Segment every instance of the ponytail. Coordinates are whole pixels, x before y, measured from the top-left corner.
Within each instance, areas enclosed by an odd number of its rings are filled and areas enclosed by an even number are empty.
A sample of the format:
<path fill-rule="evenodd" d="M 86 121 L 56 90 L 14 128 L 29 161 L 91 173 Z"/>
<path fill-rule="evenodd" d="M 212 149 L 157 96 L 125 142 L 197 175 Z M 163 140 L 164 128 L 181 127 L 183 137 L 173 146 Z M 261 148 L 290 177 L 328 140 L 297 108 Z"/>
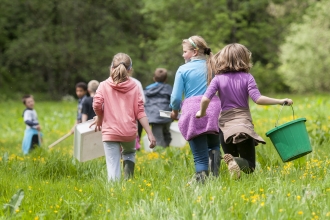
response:
<path fill-rule="evenodd" d="M 111 78 L 113 79 L 114 83 L 118 84 L 123 82 L 127 80 L 129 76 L 128 72 L 132 69 L 132 61 L 130 57 L 126 54 L 122 53 L 119 53 L 114 56 L 113 61 L 111 65 L 110 71 L 111 73 Z"/>
<path fill-rule="evenodd" d="M 126 68 L 123 64 L 120 64 L 112 70 L 112 72 L 111 76 L 114 82 L 114 83 L 118 84 L 127 80 L 128 76 L 128 72 Z"/>
<path fill-rule="evenodd" d="M 207 67 L 207 85 L 211 85 L 210 84 L 215 72 L 215 63 L 213 57 L 213 53 L 212 53 L 210 48 L 206 48 L 209 50 L 209 54 L 206 55 L 208 55 L 206 63 Z"/>

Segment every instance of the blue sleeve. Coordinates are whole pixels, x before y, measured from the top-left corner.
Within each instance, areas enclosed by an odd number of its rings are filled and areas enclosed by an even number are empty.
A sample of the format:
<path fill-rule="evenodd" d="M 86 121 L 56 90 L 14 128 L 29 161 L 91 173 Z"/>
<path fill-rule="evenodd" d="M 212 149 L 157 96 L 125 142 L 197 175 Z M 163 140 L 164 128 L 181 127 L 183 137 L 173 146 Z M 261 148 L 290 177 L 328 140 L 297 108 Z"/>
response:
<path fill-rule="evenodd" d="M 170 106 L 172 109 L 173 110 L 179 110 L 182 101 L 182 97 L 184 89 L 184 82 L 182 74 L 180 71 L 180 67 L 177 72 L 175 77 L 174 84 L 171 96 Z"/>

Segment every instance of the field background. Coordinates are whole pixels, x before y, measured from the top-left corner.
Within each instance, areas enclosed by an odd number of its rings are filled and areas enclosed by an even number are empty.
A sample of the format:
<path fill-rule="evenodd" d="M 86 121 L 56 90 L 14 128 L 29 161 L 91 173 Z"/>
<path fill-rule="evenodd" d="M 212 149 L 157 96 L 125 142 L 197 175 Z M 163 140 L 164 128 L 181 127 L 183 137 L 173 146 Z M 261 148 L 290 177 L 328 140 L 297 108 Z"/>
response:
<path fill-rule="evenodd" d="M 256 130 L 268 143 L 257 147 L 257 168 L 254 174 L 248 175 L 243 174 L 240 181 L 230 180 L 226 167 L 222 161 L 220 178 L 208 180 L 204 185 L 187 185 L 194 172 L 193 160 L 188 144 L 183 148 L 158 149 L 153 153 L 138 152 L 134 180 L 107 183 L 105 159 L 101 158 L 82 163 L 73 158 L 73 135 L 49 151 L 47 146 L 68 132 L 74 123 L 75 117 L 76 102 L 36 102 L 35 108 L 38 114 L 44 136 L 43 147 L 26 156 L 22 156 L 21 145 L 25 127 L 21 114 L 24 108 L 21 103 L 10 101 L 1 103 L 0 118 L 0 219 L 165 219 L 330 219 L 330 198 L 329 119 L 330 100 L 326 95 L 293 96 L 295 118 L 307 117 L 306 125 L 310 136 L 313 152 L 303 158 L 287 163 L 282 163 L 276 151 L 265 133 L 273 128 L 281 106 L 258 106 L 252 103 L 250 106 Z M 278 124 L 282 124 L 292 119 L 291 107 L 284 107 Z M 11 198 L 15 195 L 22 199 L 19 207 L 9 208 L 7 204 L 15 204 Z"/>

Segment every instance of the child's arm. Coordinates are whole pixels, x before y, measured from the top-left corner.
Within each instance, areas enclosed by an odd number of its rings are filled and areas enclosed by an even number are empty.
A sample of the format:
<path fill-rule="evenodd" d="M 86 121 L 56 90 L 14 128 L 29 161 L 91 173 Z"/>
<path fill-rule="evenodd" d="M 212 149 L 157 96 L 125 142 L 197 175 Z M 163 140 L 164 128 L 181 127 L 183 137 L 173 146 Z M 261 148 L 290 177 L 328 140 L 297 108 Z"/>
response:
<path fill-rule="evenodd" d="M 283 104 L 288 105 L 292 105 L 293 103 L 293 101 L 292 100 L 288 98 L 282 99 L 276 99 L 265 96 L 261 96 L 256 100 L 256 104 L 261 105 L 274 105 L 278 104 L 283 105 Z"/>
<path fill-rule="evenodd" d="M 86 114 L 82 114 L 82 122 L 86 122 L 88 118 L 88 115 Z"/>
<path fill-rule="evenodd" d="M 213 78 L 203 97 L 202 98 L 200 106 L 200 110 L 196 113 L 196 118 L 200 118 L 205 116 L 206 115 L 206 111 L 210 102 L 210 101 L 213 97 L 218 91 L 218 78 Z"/>
<path fill-rule="evenodd" d="M 200 118 L 205 116 L 206 114 L 206 109 L 207 109 L 210 102 L 210 101 L 211 100 L 206 97 L 204 95 L 201 101 L 201 102 L 200 106 L 201 105 L 200 109 L 196 114 L 196 118 Z"/>
<path fill-rule="evenodd" d="M 95 123 L 95 133 L 97 130 L 101 131 L 102 127 L 103 118 L 104 114 L 103 107 L 104 103 L 104 99 L 102 93 L 103 87 L 103 83 L 100 83 L 100 84 L 93 98 L 93 109 L 96 115 L 93 119 L 94 119 L 94 121 L 89 127 L 93 126 Z"/>
<path fill-rule="evenodd" d="M 182 76 L 182 74 L 179 69 L 176 74 L 174 82 L 174 86 L 173 87 L 170 101 L 170 105 L 173 111 L 177 111 L 180 109 L 180 105 L 182 100 L 182 96 L 184 89 L 184 82 Z"/>
<path fill-rule="evenodd" d="M 81 109 L 82 116 L 81 120 L 82 122 L 86 122 L 88 118 L 88 112 L 90 108 L 89 102 L 86 100 L 85 100 L 82 105 L 82 111 Z"/>
<path fill-rule="evenodd" d="M 148 147 L 153 148 L 156 146 L 156 141 L 151 130 L 149 124 L 148 119 L 147 117 L 143 117 L 139 119 L 139 121 L 145 130 L 148 136 L 148 138 L 150 142 L 150 146 Z"/>

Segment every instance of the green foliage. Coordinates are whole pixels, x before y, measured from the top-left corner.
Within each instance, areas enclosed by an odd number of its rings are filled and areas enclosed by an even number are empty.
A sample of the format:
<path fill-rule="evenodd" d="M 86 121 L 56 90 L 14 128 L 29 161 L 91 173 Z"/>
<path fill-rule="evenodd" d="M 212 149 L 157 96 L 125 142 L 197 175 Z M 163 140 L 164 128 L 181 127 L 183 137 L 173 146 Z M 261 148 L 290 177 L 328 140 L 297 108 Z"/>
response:
<path fill-rule="evenodd" d="M 295 23 L 291 25 L 289 33 L 284 44 L 282 45 L 280 57 L 282 64 L 280 71 L 285 80 L 286 84 L 291 87 L 294 91 L 301 92 L 313 92 L 317 91 L 328 92 L 330 91 L 330 80 L 328 76 L 330 69 L 329 65 L 330 61 L 329 50 L 330 52 L 330 45 L 329 41 L 330 37 L 330 15 L 328 11 L 330 5 L 330 1 L 320 1 L 306 10 L 302 23 Z"/>
<path fill-rule="evenodd" d="M 149 0 L 137 1 L 103 0 L 89 1 L 32 0 L 28 1 L 14 0 L 2 0 L 0 11 L 0 99 L 16 99 L 21 93 L 31 93 L 48 94 L 45 98 L 60 99 L 63 95 L 74 94 L 74 85 L 81 80 L 87 82 L 93 79 L 101 81 L 107 78 L 109 74 L 108 68 L 115 53 L 122 52 L 128 53 L 133 59 L 134 74 L 145 86 L 152 81 L 152 73 L 156 67 L 166 67 L 169 71 L 169 83 L 173 82 L 174 74 L 183 61 L 181 54 L 181 40 L 192 35 L 202 35 L 215 53 L 228 43 L 237 42 L 244 44 L 252 51 L 256 68 L 251 70 L 258 82 L 260 90 L 264 92 L 283 91 L 287 90 L 277 72 L 279 46 L 282 42 L 289 23 L 299 20 L 304 11 L 314 0 L 299 1 L 295 0 L 278 0 L 274 1 L 264 0 L 221 0 L 217 1 L 207 0 L 200 1 L 194 0 L 163 0 L 153 1 Z"/>
<path fill-rule="evenodd" d="M 11 214 L 15 214 L 17 210 L 18 212 L 19 210 L 19 208 L 24 197 L 24 193 L 23 189 L 19 189 L 12 197 L 9 203 L 5 204 L 4 207 L 3 207 L 6 212 L 7 209 L 10 213 Z"/>

